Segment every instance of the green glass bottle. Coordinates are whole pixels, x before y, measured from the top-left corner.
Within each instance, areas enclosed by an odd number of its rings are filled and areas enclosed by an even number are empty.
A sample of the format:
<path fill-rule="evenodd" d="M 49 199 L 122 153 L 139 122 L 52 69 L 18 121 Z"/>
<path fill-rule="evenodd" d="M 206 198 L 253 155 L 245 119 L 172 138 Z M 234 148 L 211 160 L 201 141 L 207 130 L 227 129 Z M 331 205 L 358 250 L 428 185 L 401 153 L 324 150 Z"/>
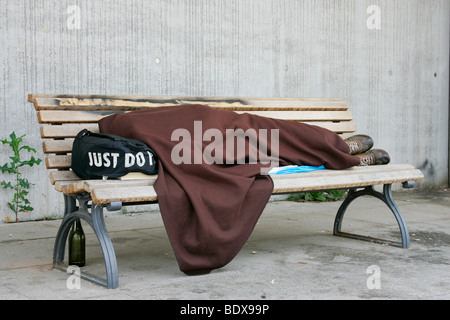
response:
<path fill-rule="evenodd" d="M 69 248 L 69 265 L 75 265 L 81 267 L 85 266 L 85 235 L 81 223 L 80 219 L 76 219 L 73 224 L 72 228 L 69 233 L 68 239 L 69 243 L 68 242 Z"/>

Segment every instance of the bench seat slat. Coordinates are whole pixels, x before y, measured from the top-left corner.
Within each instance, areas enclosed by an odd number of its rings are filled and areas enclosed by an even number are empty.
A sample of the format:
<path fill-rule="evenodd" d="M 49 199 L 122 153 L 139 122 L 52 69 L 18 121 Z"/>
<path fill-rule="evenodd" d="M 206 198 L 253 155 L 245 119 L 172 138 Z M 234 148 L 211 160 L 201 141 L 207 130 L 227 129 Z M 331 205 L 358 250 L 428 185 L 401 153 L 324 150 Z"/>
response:
<path fill-rule="evenodd" d="M 137 187 L 129 187 L 107 188 L 97 188 L 93 190 L 91 194 L 93 203 L 96 204 L 105 204 L 109 203 L 113 201 L 121 201 L 125 203 L 132 202 L 144 202 L 157 201 L 157 196 L 156 192 L 152 186 L 139 186 Z"/>
<path fill-rule="evenodd" d="M 73 140 L 49 140 L 43 142 L 43 152 L 46 154 L 50 154 L 54 153 L 58 154 L 63 153 L 70 153 L 72 152 Z"/>
<path fill-rule="evenodd" d="M 389 165 L 385 166 L 356 167 L 344 170 L 324 170 L 305 173 L 271 176 L 274 182 L 274 194 L 340 189 L 362 187 L 376 185 L 399 183 L 407 181 L 418 181 L 423 179 L 423 174 L 412 166 L 408 165 Z M 67 194 L 73 194 L 85 192 L 91 193 L 94 203 L 108 203 L 112 201 L 132 202 L 147 201 L 157 201 L 157 196 L 152 186 L 156 182 L 157 176 L 153 176 L 148 179 L 134 180 L 97 180 L 66 182 L 60 182 L 56 185 L 58 190 Z"/>
<path fill-rule="evenodd" d="M 244 113 L 277 119 L 297 121 L 309 121 L 313 122 L 320 121 L 351 121 L 353 118 L 351 111 L 330 111 L 326 112 L 320 111 L 235 111 L 240 114 Z"/>
<path fill-rule="evenodd" d="M 115 111 L 71 111 L 53 110 L 51 111 L 39 111 L 37 116 L 39 123 L 43 124 L 48 123 L 54 124 L 77 123 L 96 123 L 102 118 L 119 112 Z"/>
<path fill-rule="evenodd" d="M 53 185 L 58 182 L 71 181 L 81 180 L 73 171 L 65 170 L 63 171 L 51 171 L 49 175 L 50 180 Z"/>
<path fill-rule="evenodd" d="M 94 132 L 98 133 L 99 129 L 98 124 L 94 124 L 72 125 L 67 124 L 63 125 L 45 125 L 41 127 L 41 138 L 45 139 L 49 139 L 51 138 L 55 139 L 68 138 L 75 138 L 78 133 L 84 129 Z"/>
<path fill-rule="evenodd" d="M 69 170 L 62 170 L 60 171 L 51 171 L 49 175 L 51 180 L 52 184 L 59 182 L 76 181 L 83 180 L 77 176 L 73 171 Z M 108 184 L 112 181 L 135 180 L 156 180 L 157 176 L 151 175 L 146 175 L 142 173 L 130 173 L 118 180 L 108 180 Z M 101 183 L 101 180 L 87 180 L 86 183 L 93 185 L 97 185 Z"/>
<path fill-rule="evenodd" d="M 152 107 L 192 104 L 206 104 L 220 109 L 257 111 L 268 110 L 337 110 L 344 111 L 348 109 L 348 105 L 343 101 L 339 99 L 297 98 L 264 98 L 244 97 L 240 98 L 220 97 L 194 97 L 172 96 L 112 96 L 90 95 L 79 95 L 75 96 L 67 95 L 60 95 L 56 96 L 46 95 L 29 95 L 29 101 L 34 103 L 36 110 L 102 110 L 110 108 L 114 108 L 115 110 L 128 111 Z"/>
<path fill-rule="evenodd" d="M 92 193 L 95 189 L 104 188 L 122 188 L 129 187 L 148 186 L 152 186 L 155 182 L 158 176 L 152 176 L 147 179 L 131 180 L 90 180 L 68 181 L 60 181 L 55 184 L 55 188 L 56 190 L 65 194 L 69 194 Z"/>
<path fill-rule="evenodd" d="M 350 121 L 353 119 L 351 111 L 269 111 L 235 111 L 238 113 L 247 113 L 255 115 L 277 119 L 297 121 Z M 57 110 L 51 111 L 38 111 L 38 117 L 39 123 L 55 123 L 59 124 L 68 123 L 96 123 L 102 118 L 118 112 L 114 111 L 73 111 L 69 110 L 65 111 Z"/>
<path fill-rule="evenodd" d="M 342 170 L 342 174 L 331 175 L 323 174 L 312 175 L 303 177 L 296 177 L 281 179 L 274 178 L 274 194 L 280 194 L 298 192 L 329 190 L 339 189 L 354 188 L 388 184 L 401 183 L 408 181 L 419 181 L 424 177 L 420 170 L 415 169 L 403 170 L 383 170 L 384 166 L 380 166 L 378 171 L 373 170 L 369 172 L 361 172 L 365 170 L 357 170 L 361 167 Z"/>
<path fill-rule="evenodd" d="M 76 180 L 74 181 L 59 181 L 55 182 L 54 186 L 56 191 L 61 192 L 65 194 L 70 195 L 80 194 L 85 192 L 84 189 L 85 189 L 83 180 Z"/>
<path fill-rule="evenodd" d="M 354 122 L 304 122 L 304 123 L 321 127 L 329 130 L 339 134 L 346 133 L 354 133 L 356 130 L 356 126 Z"/>
<path fill-rule="evenodd" d="M 358 166 L 342 170 L 330 170 L 330 169 L 299 173 L 285 174 L 273 175 L 271 176 L 273 180 L 295 179 L 299 179 L 313 177 L 319 177 L 324 176 L 329 177 L 349 175 L 357 173 L 360 174 L 370 174 L 379 172 L 402 171 L 408 171 L 415 170 L 414 166 L 407 164 L 387 164 L 389 165 L 375 166 Z"/>
<path fill-rule="evenodd" d="M 153 175 L 155 176 L 150 176 L 146 179 L 130 180 L 108 180 L 104 181 L 100 180 L 86 180 L 84 183 L 85 192 L 89 192 L 89 193 L 98 188 L 114 188 L 140 186 L 152 186 L 156 182 L 158 175 Z"/>
<path fill-rule="evenodd" d="M 71 159 L 72 159 L 71 155 L 58 155 L 54 156 L 49 156 L 45 158 L 45 161 L 47 169 L 67 169 L 71 168 Z"/>

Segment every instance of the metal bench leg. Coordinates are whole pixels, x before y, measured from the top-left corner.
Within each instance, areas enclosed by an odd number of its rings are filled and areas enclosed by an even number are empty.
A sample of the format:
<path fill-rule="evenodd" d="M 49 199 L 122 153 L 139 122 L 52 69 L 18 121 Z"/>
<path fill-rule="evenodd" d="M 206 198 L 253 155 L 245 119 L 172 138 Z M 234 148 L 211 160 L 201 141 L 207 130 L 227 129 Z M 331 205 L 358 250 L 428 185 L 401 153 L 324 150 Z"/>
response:
<path fill-rule="evenodd" d="M 344 237 L 379 243 L 404 248 L 409 248 L 410 244 L 410 239 L 406 223 L 392 197 L 391 184 L 386 184 L 383 189 L 383 194 L 374 190 L 373 186 L 367 187 L 365 189 L 358 191 L 355 189 L 351 189 L 347 197 L 342 204 L 337 213 L 334 225 L 334 235 Z M 355 200 L 362 196 L 373 196 L 383 201 L 387 205 L 394 215 L 399 226 L 402 240 L 401 243 L 392 241 L 374 238 L 370 237 L 347 233 L 341 231 L 342 223 L 344 215 L 349 205 Z"/>
<path fill-rule="evenodd" d="M 94 230 L 100 243 L 103 253 L 105 262 L 107 281 L 107 288 L 118 288 L 118 269 L 115 252 L 110 238 L 108 234 L 104 220 L 103 209 L 103 205 L 95 205 L 92 210 L 92 214 L 93 222 L 92 227 Z"/>
<path fill-rule="evenodd" d="M 110 238 L 107 231 L 103 215 L 103 206 L 97 204 L 92 208 L 90 214 L 87 208 L 87 203 L 89 199 L 83 198 L 79 198 L 80 207 L 78 210 L 75 205 L 75 199 L 65 195 L 66 209 L 65 216 L 58 231 L 55 242 L 53 263 L 55 268 L 60 270 L 66 272 L 67 267 L 64 263 L 64 253 L 68 234 L 75 219 L 81 219 L 87 222 L 95 232 L 102 250 L 104 257 L 106 272 L 106 280 L 89 274 L 85 272 L 81 272 L 81 278 L 112 289 L 118 287 L 118 270 L 115 252 Z"/>
<path fill-rule="evenodd" d="M 64 217 L 57 234 L 55 241 L 54 247 L 53 264 L 55 265 L 59 265 L 63 264 L 66 240 L 71 227 L 74 220 L 67 221 L 69 216 L 78 210 L 76 203 L 76 199 L 71 197 L 67 195 L 64 195 L 65 207 Z"/>

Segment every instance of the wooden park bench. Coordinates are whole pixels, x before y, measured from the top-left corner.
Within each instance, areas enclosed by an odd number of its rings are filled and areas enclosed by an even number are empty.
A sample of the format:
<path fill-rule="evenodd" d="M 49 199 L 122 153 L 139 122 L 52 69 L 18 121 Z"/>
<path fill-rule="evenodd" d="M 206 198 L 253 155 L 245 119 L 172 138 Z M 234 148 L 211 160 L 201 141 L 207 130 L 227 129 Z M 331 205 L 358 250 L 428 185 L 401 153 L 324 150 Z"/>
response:
<path fill-rule="evenodd" d="M 50 171 L 49 177 L 56 190 L 64 195 L 65 211 L 63 220 L 55 240 L 53 267 L 66 271 L 64 264 L 64 254 L 67 236 L 74 219 L 82 219 L 90 225 L 97 236 L 104 255 L 106 271 L 106 279 L 83 273 L 82 277 L 110 288 L 116 288 L 118 284 L 118 271 L 115 252 L 104 222 L 103 209 L 112 210 L 119 210 L 125 205 L 136 205 L 157 203 L 158 199 L 153 185 L 157 177 L 152 176 L 145 179 L 125 180 L 82 180 L 71 171 L 71 154 L 73 138 L 84 128 L 94 132 L 100 131 L 97 123 L 100 118 L 114 113 L 130 111 L 153 107 L 191 104 L 202 104 L 217 108 L 250 113 L 274 118 L 305 122 L 323 127 L 340 134 L 350 134 L 357 131 L 346 102 L 337 99 L 235 98 L 134 96 L 52 95 L 43 95 L 31 94 L 28 99 L 35 107 L 43 141 L 43 151 L 46 155 L 46 166 Z M 304 192 L 349 189 L 348 195 L 338 211 L 334 223 L 334 235 L 388 244 L 408 249 L 410 242 L 406 224 L 393 199 L 391 191 L 392 184 L 399 183 L 405 188 L 413 188 L 414 182 L 423 179 L 423 174 L 411 165 L 392 164 L 384 166 L 355 167 L 345 170 L 324 170 L 305 173 L 272 176 L 274 183 L 273 194 L 286 194 Z M 383 201 L 394 214 L 400 229 L 401 243 L 342 232 L 341 228 L 343 217 L 348 206 L 353 200 L 366 195 L 373 196 Z M 383 185 L 383 192 L 374 190 L 376 185 Z"/>

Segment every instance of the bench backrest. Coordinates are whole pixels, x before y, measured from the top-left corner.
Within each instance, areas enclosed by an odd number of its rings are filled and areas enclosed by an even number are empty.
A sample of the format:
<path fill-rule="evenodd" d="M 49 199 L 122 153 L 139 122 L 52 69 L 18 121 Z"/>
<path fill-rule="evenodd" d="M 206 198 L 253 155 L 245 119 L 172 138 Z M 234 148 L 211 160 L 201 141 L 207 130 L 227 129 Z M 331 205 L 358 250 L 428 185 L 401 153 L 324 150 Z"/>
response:
<path fill-rule="evenodd" d="M 31 94 L 28 98 L 29 102 L 33 103 L 36 110 L 38 120 L 41 125 L 41 136 L 43 140 L 43 152 L 47 155 L 45 161 L 47 169 L 57 169 L 49 175 L 53 184 L 59 180 L 73 180 L 77 178 L 70 170 L 71 164 L 71 155 L 73 140 L 79 131 L 85 128 L 94 132 L 98 132 L 98 119 L 114 113 L 125 112 L 154 107 L 193 104 L 201 104 L 220 109 L 226 109 L 241 113 L 245 112 L 273 118 L 290 120 L 308 123 L 323 127 L 340 134 L 356 132 L 352 114 L 348 109 L 348 105 L 344 101 L 337 99 L 311 99 L 289 98 L 226 98 L 159 96 L 114 96 L 92 95 L 41 95 Z"/>

